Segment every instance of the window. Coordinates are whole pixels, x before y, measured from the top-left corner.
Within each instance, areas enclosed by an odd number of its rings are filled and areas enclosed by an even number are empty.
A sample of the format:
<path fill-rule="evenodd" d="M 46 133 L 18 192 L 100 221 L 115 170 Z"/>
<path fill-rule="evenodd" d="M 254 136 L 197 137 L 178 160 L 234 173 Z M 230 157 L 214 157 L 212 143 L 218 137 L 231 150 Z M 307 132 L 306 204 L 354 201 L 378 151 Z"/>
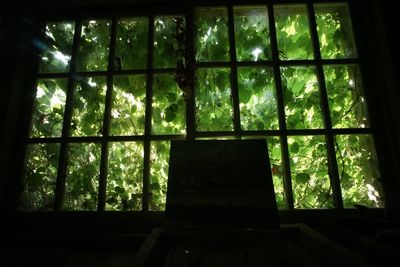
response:
<path fill-rule="evenodd" d="M 79 20 L 45 21 L 42 41 L 37 44 L 43 50 L 38 74 L 31 131 L 28 139 L 20 209 L 24 211 L 73 210 L 159 211 L 164 209 L 168 171 L 169 141 L 176 139 L 261 138 L 267 139 L 277 203 L 280 209 L 350 208 L 357 204 L 382 208 L 383 202 L 373 138 L 369 123 L 358 58 L 347 5 L 342 3 L 324 4 L 271 4 L 256 6 L 239 6 L 197 7 L 191 12 L 125 17 L 109 17 Z"/>

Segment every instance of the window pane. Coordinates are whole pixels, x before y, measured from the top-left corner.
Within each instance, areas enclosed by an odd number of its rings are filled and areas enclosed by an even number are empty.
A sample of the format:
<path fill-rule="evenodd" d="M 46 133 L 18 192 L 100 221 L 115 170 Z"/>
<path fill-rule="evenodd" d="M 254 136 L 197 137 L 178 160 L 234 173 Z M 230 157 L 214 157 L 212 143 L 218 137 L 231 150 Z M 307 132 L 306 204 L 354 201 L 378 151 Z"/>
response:
<path fill-rule="evenodd" d="M 48 211 L 53 210 L 54 202 L 54 198 L 57 176 L 57 172 L 59 156 L 59 144 L 29 144 L 27 147 L 27 156 L 25 174 L 23 185 L 24 189 L 21 200 L 21 205 L 20 209 L 26 211 Z"/>
<path fill-rule="evenodd" d="M 356 57 L 354 42 L 349 13 L 346 4 L 315 4 L 314 6 L 321 53 L 321 57 L 329 59 L 344 58 L 352 58 Z"/>
<path fill-rule="evenodd" d="M 73 38 L 74 34 L 75 26 L 74 22 L 51 22 L 46 24 L 46 38 L 44 43 L 38 43 L 35 45 L 39 46 L 42 51 L 41 61 L 39 69 L 39 72 L 43 73 L 60 72 L 65 72 L 69 71 L 69 65 L 71 57 Z"/>
<path fill-rule="evenodd" d="M 320 105 L 320 98 L 317 79 L 314 67 L 281 67 L 282 86 L 284 97 L 286 121 L 288 129 L 309 129 L 322 128 L 323 126 L 322 113 Z"/>
<path fill-rule="evenodd" d="M 295 208 L 333 208 L 333 202 L 329 176 L 328 172 L 327 149 L 326 151 L 325 138 L 322 136 L 300 136 L 298 137 L 288 137 L 290 161 L 292 180 L 292 185 L 295 203 L 294 202 Z"/>
<path fill-rule="evenodd" d="M 196 10 L 196 57 L 197 61 L 203 61 L 207 62 L 214 61 L 229 61 L 229 44 L 228 29 L 227 25 L 228 21 L 227 16 L 227 10 L 224 8 L 205 8 Z"/>
<path fill-rule="evenodd" d="M 149 200 L 149 211 L 160 211 L 165 210 L 167 187 L 169 165 L 170 145 L 170 141 L 163 141 L 159 142 L 151 142 L 150 169 Z"/>
<path fill-rule="evenodd" d="M 275 195 L 276 200 L 278 209 L 285 209 L 285 198 L 283 178 L 283 168 L 281 154 L 281 150 L 280 141 L 279 137 L 267 137 L 267 141 L 269 157 L 270 161 L 274 187 Z"/>
<path fill-rule="evenodd" d="M 107 70 L 108 64 L 108 58 L 110 38 L 110 27 L 111 23 L 109 21 L 101 20 L 97 21 L 93 20 L 82 22 L 82 30 L 80 43 L 79 52 L 77 60 L 77 71 L 103 71 Z"/>
<path fill-rule="evenodd" d="M 143 69 L 147 67 L 147 57 L 148 35 L 148 18 L 132 18 L 130 19 L 122 20 L 118 21 L 117 28 L 117 36 L 115 52 L 115 59 L 114 66 L 116 70 L 139 69 Z"/>
<path fill-rule="evenodd" d="M 67 85 L 67 79 L 55 79 L 53 80 L 38 80 L 37 84 L 37 88 L 32 121 L 32 126 L 31 137 L 57 137 L 61 136 L 66 97 Z"/>
<path fill-rule="evenodd" d="M 197 72 L 196 105 L 196 114 L 197 130 L 202 131 L 229 131 L 233 129 L 232 122 L 231 90 L 229 69 L 215 68 L 213 69 L 199 69 Z"/>
<path fill-rule="evenodd" d="M 340 135 L 336 136 L 336 154 L 339 171 L 341 185 L 344 205 L 347 208 L 352 208 L 354 204 L 359 204 L 371 207 L 383 207 L 383 200 L 382 187 L 379 181 L 380 177 L 375 149 L 372 136 L 364 134 L 365 135 Z"/>
<path fill-rule="evenodd" d="M 156 134 L 184 134 L 186 126 L 185 111 L 186 113 L 185 104 L 185 99 L 183 93 L 175 81 L 175 77 L 173 75 L 165 74 L 154 75 L 153 87 L 152 120 L 152 132 Z"/>
<path fill-rule="evenodd" d="M 155 22 L 154 31 L 155 29 L 154 38 L 154 68 L 172 68 L 176 67 L 178 60 L 182 60 L 182 65 L 185 55 L 185 21 L 184 17 L 179 16 L 175 17 L 156 17 Z"/>
<path fill-rule="evenodd" d="M 363 93 L 360 74 L 357 66 L 353 65 L 331 65 L 327 66 L 324 66 L 324 71 L 327 91 L 332 123 L 333 128 L 363 128 L 368 127 L 367 110 L 365 100 Z"/>
<path fill-rule="evenodd" d="M 146 87 L 146 76 L 142 75 L 134 75 L 130 76 L 120 76 L 114 77 L 113 98 L 111 116 L 111 135 L 139 135 L 144 134 L 145 120 Z"/>
<path fill-rule="evenodd" d="M 64 203 L 64 210 L 89 210 L 93 211 L 97 209 L 98 188 L 99 168 L 100 164 L 101 146 L 100 144 L 86 143 L 78 143 L 74 144 L 69 144 L 68 149 L 67 175 L 66 180 Z"/>
<path fill-rule="evenodd" d="M 77 81 L 76 90 L 74 94 L 71 130 L 72 136 L 97 136 L 102 135 L 103 118 L 106 89 L 106 79 L 103 77 L 94 77 L 92 78 L 87 78 Z"/>
<path fill-rule="evenodd" d="M 292 5 L 284 6 L 278 5 L 274 7 L 277 39 L 279 54 L 279 58 L 283 60 L 302 59 L 313 59 L 313 49 L 310 34 L 307 10 L 305 5 Z"/>
<path fill-rule="evenodd" d="M 143 171 L 143 157 L 144 155 L 143 144 L 138 142 L 127 142 L 123 143 L 111 143 L 109 147 L 108 174 L 106 196 L 106 210 L 116 210 L 120 211 L 137 210 L 141 210 L 142 206 Z"/>
<path fill-rule="evenodd" d="M 251 68 L 247 67 L 245 68 L 238 68 L 238 79 L 241 122 L 242 128 L 245 130 L 265 130 L 278 129 L 278 121 L 277 106 L 273 70 L 270 68 Z"/>
<path fill-rule="evenodd" d="M 269 31 L 267 11 L 266 7 L 234 7 L 234 24 L 235 30 L 236 52 L 238 61 L 248 61 L 271 60 L 271 52 L 269 38 Z"/>

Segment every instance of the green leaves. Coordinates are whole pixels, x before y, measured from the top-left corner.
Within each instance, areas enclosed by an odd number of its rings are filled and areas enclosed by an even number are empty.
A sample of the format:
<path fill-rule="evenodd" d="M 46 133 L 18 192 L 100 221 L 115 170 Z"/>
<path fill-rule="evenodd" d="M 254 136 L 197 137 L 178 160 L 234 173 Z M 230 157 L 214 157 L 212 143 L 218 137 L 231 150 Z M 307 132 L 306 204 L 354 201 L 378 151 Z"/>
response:
<path fill-rule="evenodd" d="M 295 181 L 300 184 L 304 184 L 308 182 L 310 179 L 310 175 L 306 173 L 297 173 L 295 177 Z"/>

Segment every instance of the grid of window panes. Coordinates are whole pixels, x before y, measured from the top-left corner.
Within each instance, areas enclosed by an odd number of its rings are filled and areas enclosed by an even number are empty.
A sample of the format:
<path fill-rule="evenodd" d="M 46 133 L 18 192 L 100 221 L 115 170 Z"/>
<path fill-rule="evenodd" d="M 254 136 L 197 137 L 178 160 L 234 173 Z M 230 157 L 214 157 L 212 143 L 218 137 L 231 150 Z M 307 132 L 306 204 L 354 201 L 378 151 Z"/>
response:
<path fill-rule="evenodd" d="M 305 208 L 349 208 L 356 204 L 379 208 L 383 205 L 373 139 L 370 130 L 349 13 L 346 4 L 312 4 L 249 6 L 226 6 L 194 9 L 194 17 L 187 14 L 164 16 L 154 16 L 49 22 L 45 26 L 32 122 L 32 129 L 28 140 L 21 210 L 30 211 L 56 210 L 157 211 L 164 209 L 168 174 L 169 142 L 175 139 L 197 139 L 266 138 L 268 146 L 277 203 L 280 209 Z"/>

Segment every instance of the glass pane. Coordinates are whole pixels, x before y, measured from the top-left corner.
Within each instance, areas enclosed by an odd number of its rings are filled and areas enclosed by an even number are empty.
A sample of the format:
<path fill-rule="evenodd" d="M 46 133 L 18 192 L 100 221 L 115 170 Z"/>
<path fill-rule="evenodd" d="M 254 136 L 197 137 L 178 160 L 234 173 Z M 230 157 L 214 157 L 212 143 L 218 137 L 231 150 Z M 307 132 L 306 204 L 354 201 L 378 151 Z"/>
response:
<path fill-rule="evenodd" d="M 238 68 L 238 78 L 241 126 L 245 130 L 267 130 L 278 129 L 278 119 L 276 95 L 273 70 L 270 68 L 253 68 L 248 67 L 244 68 Z"/>
<path fill-rule="evenodd" d="M 278 5 L 274 6 L 274 10 L 276 25 L 276 31 L 279 54 L 279 58 L 283 60 L 304 59 L 313 59 L 313 49 L 310 34 L 307 10 L 305 5 L 290 5 L 284 6 Z"/>
<path fill-rule="evenodd" d="M 215 68 L 213 69 L 199 69 L 197 72 L 197 76 L 196 83 L 197 81 L 196 94 L 196 122 L 197 130 L 202 131 L 229 131 L 233 129 L 231 96 L 230 77 L 229 69 Z"/>
<path fill-rule="evenodd" d="M 109 146 L 108 173 L 106 195 L 106 210 L 116 210 L 120 211 L 137 210 L 141 210 L 142 206 L 143 171 L 143 159 L 144 155 L 143 144 L 138 142 L 126 142 L 122 143 L 111 143 Z"/>
<path fill-rule="evenodd" d="M 175 68 L 179 59 L 182 64 L 185 57 L 185 21 L 184 17 L 176 17 L 156 17 L 155 22 L 154 31 L 155 29 L 154 38 L 154 68 Z"/>
<path fill-rule="evenodd" d="M 332 59 L 341 58 L 352 58 L 356 57 L 355 47 L 354 42 L 349 12 L 346 4 L 315 4 L 314 6 L 321 53 L 322 58 Z"/>
<path fill-rule="evenodd" d="M 101 145 L 92 143 L 77 143 L 68 145 L 68 152 L 67 173 L 65 189 L 64 205 L 63 209 L 68 210 L 87 210 L 94 211 L 97 209 L 98 187 L 98 182 L 100 166 Z"/>
<path fill-rule="evenodd" d="M 102 77 L 95 77 L 91 78 L 88 78 L 77 81 L 76 90 L 74 94 L 71 130 L 71 136 L 97 136 L 102 135 L 103 118 L 106 89 L 106 78 Z"/>
<path fill-rule="evenodd" d="M 56 188 L 57 172 L 59 156 L 59 144 L 29 144 L 27 147 L 27 156 L 25 174 L 23 184 L 24 190 L 22 194 L 20 209 L 26 211 L 48 211 L 53 210 L 55 189 Z"/>
<path fill-rule="evenodd" d="M 280 137 L 267 137 L 267 141 L 269 157 L 270 161 L 274 187 L 275 195 L 276 200 L 278 209 L 283 209 L 286 207 L 285 202 L 285 198 L 283 178 L 283 168 L 281 154 Z"/>
<path fill-rule="evenodd" d="M 39 47 L 42 51 L 40 67 L 39 68 L 39 72 L 43 73 L 60 72 L 65 72 L 69 71 L 69 65 L 71 57 L 73 39 L 75 27 L 75 22 L 51 22 L 47 23 L 45 32 L 46 36 L 44 43 L 36 43 L 35 45 Z"/>
<path fill-rule="evenodd" d="M 38 80 L 32 122 L 31 137 L 60 137 L 62 130 L 64 112 L 66 99 L 67 83 L 67 79 L 56 79 L 52 80 Z"/>
<path fill-rule="evenodd" d="M 79 51 L 77 61 L 77 71 L 103 71 L 107 70 L 108 64 L 108 60 L 110 37 L 110 27 L 111 23 L 109 21 L 101 20 L 98 21 L 94 20 L 88 21 L 82 21 L 82 31 L 81 35 Z"/>
<path fill-rule="evenodd" d="M 294 194 L 295 208 L 333 208 L 333 201 L 328 170 L 327 152 L 326 148 L 325 139 L 323 136 L 301 136 L 297 137 L 289 137 L 288 139 L 293 193 Z"/>
<path fill-rule="evenodd" d="M 175 81 L 175 77 L 173 75 L 165 74 L 154 75 L 153 87 L 152 120 L 152 132 L 156 134 L 184 134 L 186 126 L 186 119 L 185 99 L 183 93 Z"/>
<path fill-rule="evenodd" d="M 339 171 L 341 185 L 344 205 L 345 208 L 350 208 L 354 207 L 354 204 L 360 204 L 369 207 L 384 207 L 382 186 L 379 181 L 380 177 L 373 139 L 371 135 L 340 135 L 336 136 L 336 154 Z"/>
<path fill-rule="evenodd" d="M 139 135 L 144 134 L 145 120 L 146 85 L 146 76 L 142 75 L 134 75 L 130 76 L 120 76 L 114 77 L 113 98 L 111 116 L 111 128 L 110 126 L 111 135 Z"/>
<path fill-rule="evenodd" d="M 285 106 L 285 111 L 287 127 L 289 129 L 309 129 L 322 128 L 323 124 L 322 113 L 320 105 L 320 97 L 317 79 L 314 67 L 281 67 L 282 86 Z"/>
<path fill-rule="evenodd" d="M 117 36 L 115 52 L 115 59 L 114 66 L 116 70 L 137 69 L 144 69 L 147 67 L 148 25 L 148 18 L 132 18 L 130 19 L 122 20 L 118 21 L 117 28 Z"/>
<path fill-rule="evenodd" d="M 220 61 L 229 61 L 229 44 L 228 29 L 227 25 L 228 21 L 227 16 L 227 10 L 224 8 L 203 8 L 196 10 L 196 38 L 195 42 L 196 46 L 196 60 L 201 62 Z"/>
<path fill-rule="evenodd" d="M 365 99 L 363 93 L 360 74 L 357 66 L 353 65 L 330 65 L 328 66 L 324 66 L 324 71 L 327 91 L 332 123 L 332 128 L 364 128 L 369 126 Z"/>
<path fill-rule="evenodd" d="M 170 145 L 170 141 L 162 141 L 160 142 L 152 142 L 151 145 L 150 163 L 151 161 L 150 169 L 149 200 L 149 210 L 154 211 L 160 211 L 165 210 L 167 187 L 169 165 Z"/>
<path fill-rule="evenodd" d="M 248 61 L 271 60 L 271 51 L 269 37 L 269 29 L 267 11 L 266 7 L 234 7 L 234 25 L 235 29 L 236 51 L 238 61 Z"/>

